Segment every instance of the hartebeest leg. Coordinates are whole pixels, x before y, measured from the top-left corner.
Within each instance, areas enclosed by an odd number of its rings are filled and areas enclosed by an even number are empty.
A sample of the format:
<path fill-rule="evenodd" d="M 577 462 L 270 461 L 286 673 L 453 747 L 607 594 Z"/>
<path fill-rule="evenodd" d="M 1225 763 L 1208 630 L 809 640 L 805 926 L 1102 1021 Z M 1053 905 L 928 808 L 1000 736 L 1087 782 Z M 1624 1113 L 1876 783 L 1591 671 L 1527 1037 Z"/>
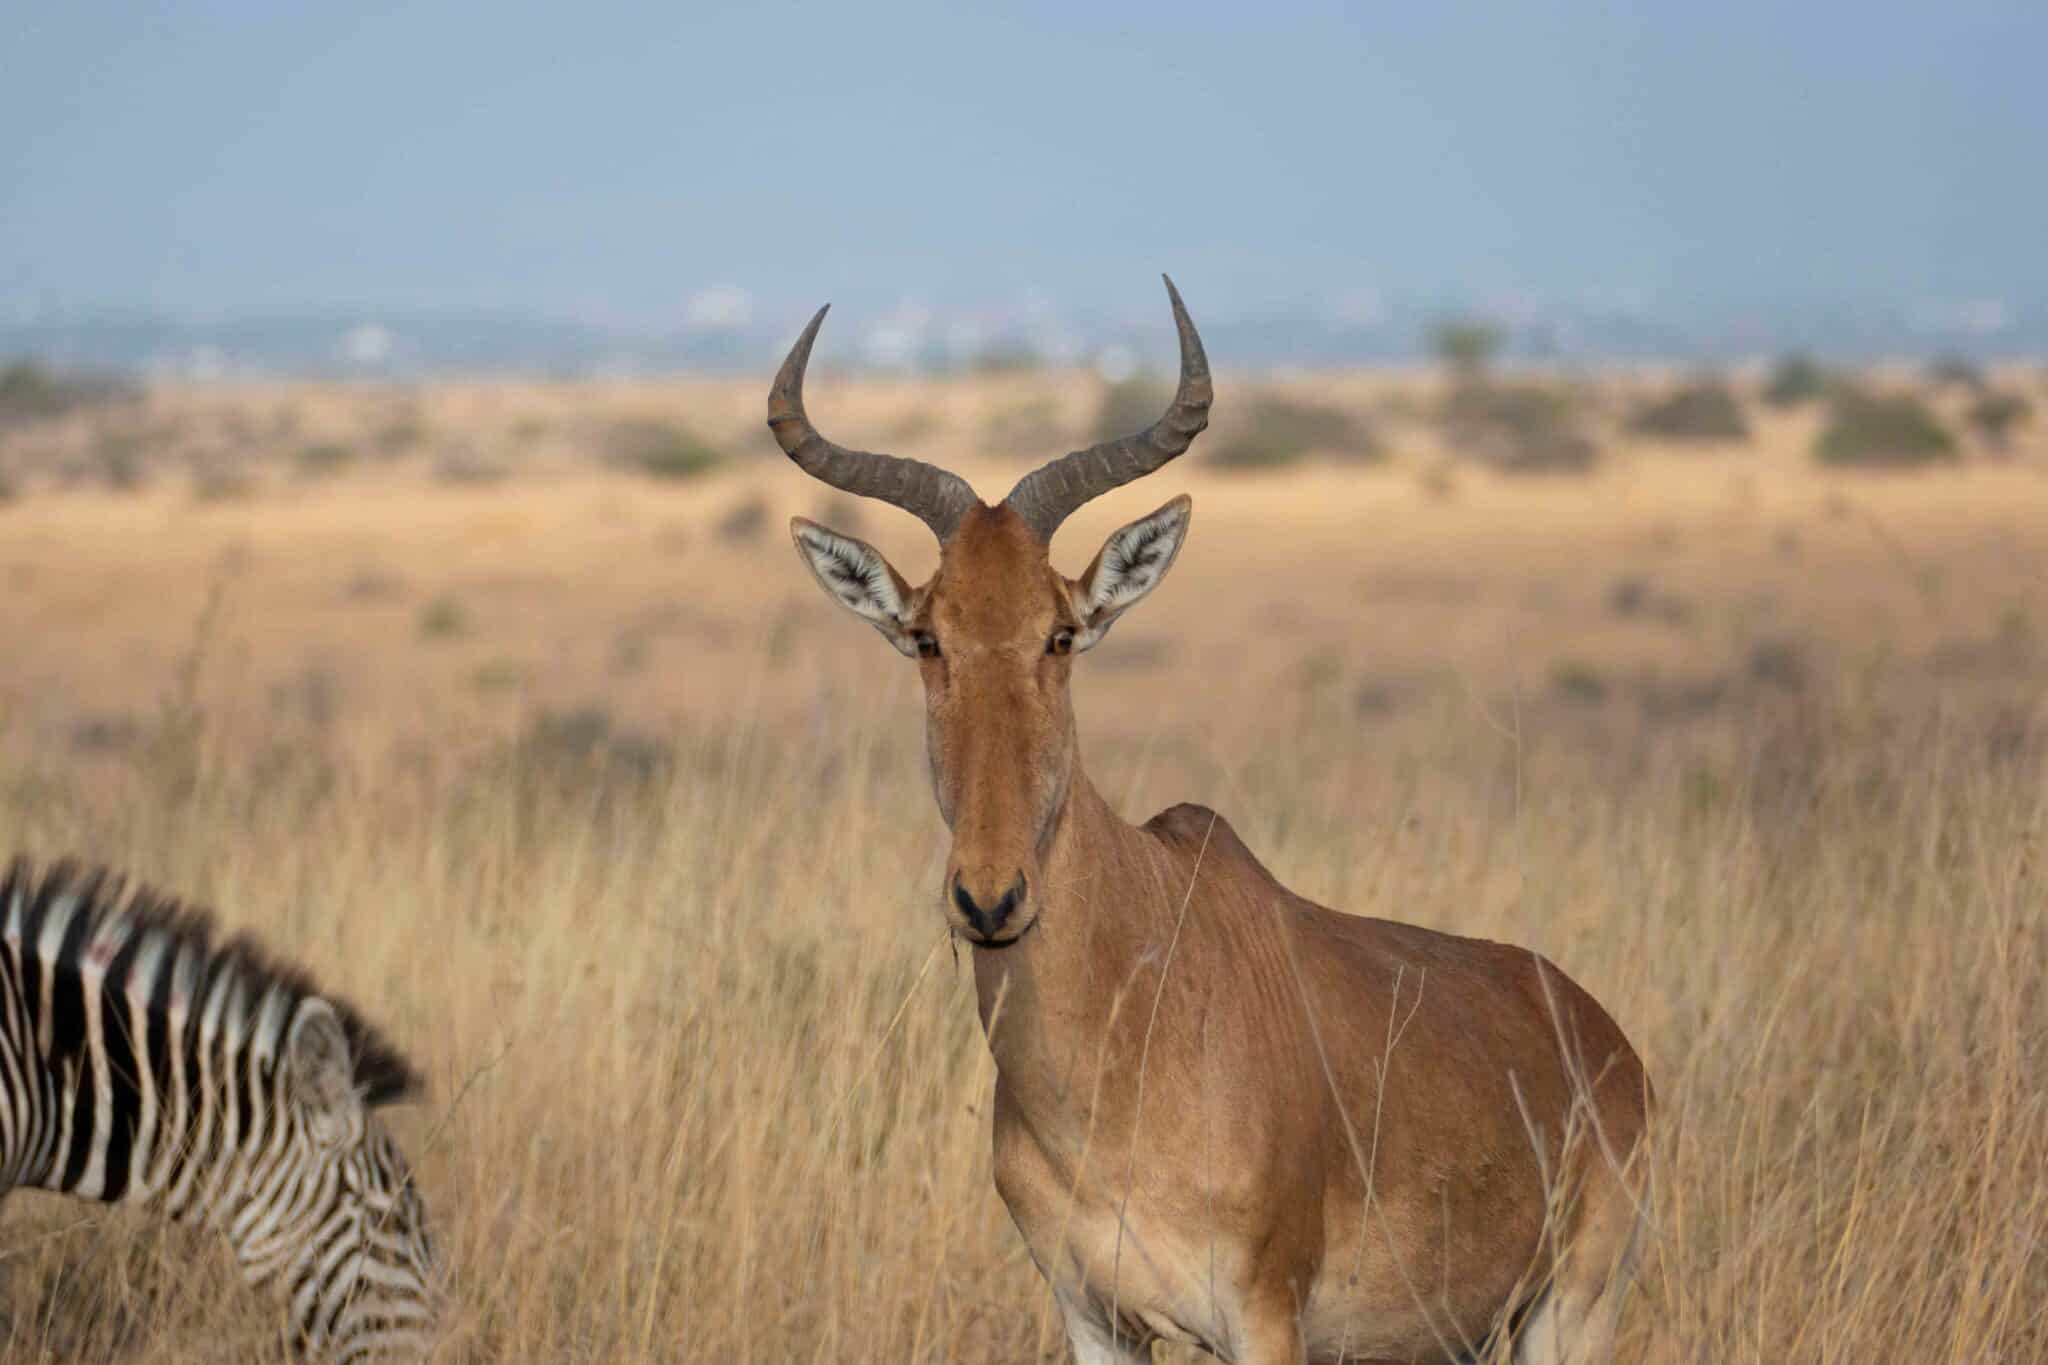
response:
<path fill-rule="evenodd" d="M 1087 1305 L 1063 1292 L 1056 1292 L 1055 1296 L 1061 1310 L 1074 1365 L 1148 1365 L 1152 1358 L 1149 1344 L 1141 1344 L 1117 1335 L 1111 1326 Z"/>
<path fill-rule="evenodd" d="M 1612 1359 L 1614 1338 L 1625 1282 L 1614 1280 L 1598 1286 L 1573 1286 L 1560 1284 L 1552 1289 L 1529 1316 L 1515 1342 L 1513 1365 L 1604 1365 Z"/>
<path fill-rule="evenodd" d="M 1634 1196 L 1621 1179 L 1610 1172 L 1589 1194 L 1577 1234 L 1560 1259 L 1552 1285 L 1516 1335 L 1514 1365 L 1606 1365 L 1612 1358 L 1622 1305 L 1633 1282 L 1635 1264 L 1647 1226 L 1650 1206 L 1647 1189 Z"/>
<path fill-rule="evenodd" d="M 1306 1349 L 1298 1317 L 1290 1304 L 1286 1308 L 1246 1313 L 1237 1324 L 1236 1345 L 1232 1358 L 1236 1365 L 1305 1365 Z"/>

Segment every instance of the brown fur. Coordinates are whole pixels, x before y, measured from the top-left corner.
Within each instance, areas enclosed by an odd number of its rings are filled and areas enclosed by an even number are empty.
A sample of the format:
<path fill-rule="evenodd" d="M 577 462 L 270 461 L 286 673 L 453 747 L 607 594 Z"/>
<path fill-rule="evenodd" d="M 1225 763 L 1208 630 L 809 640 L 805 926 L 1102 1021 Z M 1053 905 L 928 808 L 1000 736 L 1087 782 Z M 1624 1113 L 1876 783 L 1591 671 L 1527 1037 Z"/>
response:
<path fill-rule="evenodd" d="M 1069 688 L 1072 657 L 1048 649 L 1056 632 L 1086 625 L 1091 575 L 1070 582 L 1051 570 L 1045 548 L 1008 508 L 972 510 L 947 542 L 933 582 L 905 594 L 905 631 L 936 643 L 922 660 L 934 786 L 954 839 L 943 896 L 956 930 L 973 940 L 978 1004 L 997 1071 L 994 1139 L 996 1184 L 1067 1316 L 1070 1338 L 1085 1361 L 1131 1360 L 1153 1338 L 1195 1341 L 1236 1362 L 1451 1359 L 1472 1350 L 1556 1290 L 1549 1321 L 1597 1355 L 1604 1346 L 1581 1304 L 1607 1302 L 1639 1210 L 1627 1183 L 1648 1122 L 1649 1084 L 1629 1043 L 1594 999 L 1533 951 L 1341 914 L 1289 893 L 1213 811 L 1178 805 L 1137 828 L 1117 817 L 1080 770 Z M 1021 876 L 1028 893 L 998 935 L 970 933 L 953 888 L 988 906 Z"/>

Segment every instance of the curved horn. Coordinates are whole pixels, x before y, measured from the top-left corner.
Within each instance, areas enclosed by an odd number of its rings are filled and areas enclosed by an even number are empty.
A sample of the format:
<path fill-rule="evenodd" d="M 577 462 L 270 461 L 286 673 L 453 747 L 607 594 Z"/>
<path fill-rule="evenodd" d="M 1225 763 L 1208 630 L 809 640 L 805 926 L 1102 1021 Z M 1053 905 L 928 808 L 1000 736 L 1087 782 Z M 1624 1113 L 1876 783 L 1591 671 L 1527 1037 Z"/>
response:
<path fill-rule="evenodd" d="M 1197 332 L 1170 277 L 1163 276 L 1171 303 L 1180 344 L 1180 374 L 1177 392 L 1166 414 L 1144 432 L 1071 453 L 1042 467 L 1021 479 L 1004 500 L 1047 542 L 1068 515 L 1093 498 L 1151 472 L 1183 453 L 1207 425 L 1213 390 L 1205 352 Z"/>
<path fill-rule="evenodd" d="M 943 542 L 948 538 L 965 513 L 980 502 L 971 487 L 956 474 L 915 460 L 841 447 L 823 438 L 806 417 L 801 389 L 814 341 L 830 305 L 819 310 L 790 351 L 772 385 L 768 401 L 768 423 L 783 451 L 805 472 L 843 491 L 891 503 L 921 518 Z"/>

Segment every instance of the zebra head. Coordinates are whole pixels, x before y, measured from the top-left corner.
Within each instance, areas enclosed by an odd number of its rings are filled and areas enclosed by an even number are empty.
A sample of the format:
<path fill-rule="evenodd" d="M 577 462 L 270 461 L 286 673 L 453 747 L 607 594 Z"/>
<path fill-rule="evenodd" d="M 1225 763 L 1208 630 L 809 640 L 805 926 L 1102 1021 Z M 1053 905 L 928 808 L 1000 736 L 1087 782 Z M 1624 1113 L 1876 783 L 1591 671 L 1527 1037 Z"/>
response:
<path fill-rule="evenodd" d="M 436 1260 L 423 1203 L 404 1155 L 374 1111 L 377 1106 L 407 1097 L 411 1075 L 366 1077 L 340 1016 L 326 1000 L 310 995 L 299 1002 L 286 1033 L 283 1064 L 278 1070 L 287 1154 L 270 1180 L 270 1197 L 254 1199 L 233 1231 L 246 1276 L 255 1283 L 279 1276 L 298 1350 L 309 1360 L 340 1362 L 426 1358 L 433 1337 Z M 260 1205 L 266 1211 L 252 1220 L 247 1214 Z"/>

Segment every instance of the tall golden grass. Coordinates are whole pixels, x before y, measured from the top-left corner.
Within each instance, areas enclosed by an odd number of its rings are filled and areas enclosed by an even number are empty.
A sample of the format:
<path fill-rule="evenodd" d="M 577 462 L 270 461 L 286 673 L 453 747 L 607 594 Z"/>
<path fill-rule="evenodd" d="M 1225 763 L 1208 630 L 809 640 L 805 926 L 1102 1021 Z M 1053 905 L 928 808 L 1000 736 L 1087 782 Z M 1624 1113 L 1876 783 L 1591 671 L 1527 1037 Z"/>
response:
<path fill-rule="evenodd" d="M 781 537 L 716 530 L 742 499 L 812 514 L 820 490 L 773 463 L 680 489 L 587 472 L 456 488 L 382 472 L 246 501 L 196 507 L 174 493 L 37 495 L 1 513 L 0 812 L 18 849 L 101 860 L 252 927 L 365 1008 L 421 1061 L 432 1096 L 390 1117 L 414 1159 L 449 1265 L 446 1361 L 1060 1361 L 1065 1353 L 1050 1302 L 989 1184 L 989 1063 L 934 900 L 945 839 L 926 784 L 916 684 L 899 659 L 818 597 Z M 1722 460 L 1627 462 L 1589 480 L 1429 490 L 1400 468 L 1243 481 L 1190 469 L 1117 494 L 1063 535 L 1056 559 L 1076 571 L 1105 529 L 1191 487 L 1196 525 L 1172 579 L 1076 671 L 1084 758 L 1133 819 L 1180 798 L 1216 805 L 1283 880 L 1326 904 L 1539 947 L 1607 1003 L 1644 1055 L 1662 1101 L 1656 1221 L 1623 1336 L 1626 1361 L 2012 1361 L 2048 1358 L 2048 870 L 2048 744 L 2041 692 L 2048 534 L 2032 469 L 1982 469 L 1878 481 L 1821 476 L 1769 449 Z M 18 1193 L 4 1228 L 7 1361 L 281 1359 L 275 1306 L 239 1287 L 223 1246 L 139 1214 Z M 909 572 L 929 567 L 931 548 L 879 510 L 864 528 Z"/>

